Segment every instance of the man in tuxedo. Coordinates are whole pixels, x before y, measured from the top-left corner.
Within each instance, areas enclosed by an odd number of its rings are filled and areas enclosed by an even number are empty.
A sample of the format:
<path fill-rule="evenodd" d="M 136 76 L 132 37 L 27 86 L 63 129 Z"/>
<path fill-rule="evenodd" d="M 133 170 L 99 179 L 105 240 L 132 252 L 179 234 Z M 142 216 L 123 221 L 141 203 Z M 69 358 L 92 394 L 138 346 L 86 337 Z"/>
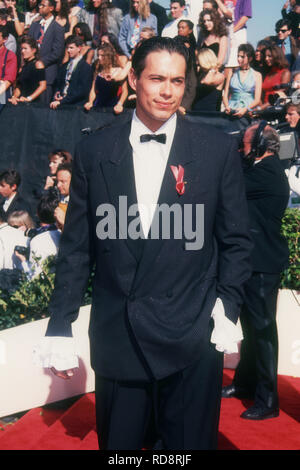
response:
<path fill-rule="evenodd" d="M 7 218 L 12 212 L 16 211 L 25 210 L 30 214 L 31 212 L 30 207 L 26 201 L 22 198 L 18 192 L 18 189 L 21 183 L 21 179 L 20 175 L 17 171 L 12 169 L 8 169 L 0 173 L 0 195 L 2 198 L 0 205 L 0 211 L 2 215 L 3 220 L 7 220 Z"/>
<path fill-rule="evenodd" d="M 280 144 L 279 138 L 275 130 L 263 121 L 247 128 L 243 138 L 245 158 L 251 163 L 245 170 L 246 190 L 250 222 L 250 229 L 254 245 L 251 257 L 251 262 L 253 271 L 251 277 L 245 284 L 245 296 L 244 303 L 241 313 L 241 321 L 244 337 L 241 348 L 240 360 L 232 384 L 223 388 L 222 393 L 223 398 L 237 397 L 241 398 L 246 397 L 254 399 L 254 404 L 240 415 L 243 419 L 260 420 L 277 417 L 279 413 L 277 382 L 278 344 L 276 318 L 276 308 L 277 296 L 280 283 L 280 273 L 288 266 L 289 258 L 287 242 L 281 234 L 281 221 L 289 199 L 289 185 L 278 155 Z"/>
<path fill-rule="evenodd" d="M 64 380 L 72 377 L 77 362 L 76 357 L 65 355 L 61 347 L 72 348 L 71 322 L 77 318 L 79 308 L 93 265 L 95 272 L 90 328 L 91 363 L 96 375 L 96 415 L 100 449 L 142 449 L 150 417 L 154 416 L 157 436 L 165 449 L 216 449 L 224 351 L 237 351 L 238 336 L 236 326 L 243 293 L 242 285 L 250 276 L 249 257 L 251 245 L 247 229 L 247 213 L 240 159 L 232 138 L 209 127 L 189 122 L 176 115 L 184 92 L 188 58 L 187 48 L 170 38 L 154 37 L 142 42 L 135 51 L 128 81 L 136 93 L 136 109 L 132 117 L 107 127 L 84 139 L 77 147 L 74 159 L 69 202 L 57 265 L 55 289 L 49 308 L 51 315 L 42 347 L 65 358 L 59 367 L 54 360 L 43 364 Z"/>
<path fill-rule="evenodd" d="M 61 66 L 59 69 L 55 88 L 54 99 L 50 104 L 50 108 L 55 109 L 60 105 L 73 104 L 80 105 L 87 101 L 92 84 L 93 78 L 92 68 L 82 57 L 81 53 L 83 45 L 83 40 L 77 36 L 70 36 L 66 41 L 66 48 L 69 55 L 69 61 Z"/>
<path fill-rule="evenodd" d="M 45 68 L 45 74 L 47 85 L 47 89 L 43 98 L 46 104 L 49 104 L 53 96 L 53 87 L 57 76 L 58 66 L 63 57 L 65 44 L 64 39 L 64 30 L 55 20 L 53 14 L 56 4 L 54 0 L 42 0 L 39 6 L 39 11 L 42 17 L 41 22 L 33 22 L 30 27 L 28 33 L 31 36 L 38 42 L 40 58 L 44 64 Z"/>

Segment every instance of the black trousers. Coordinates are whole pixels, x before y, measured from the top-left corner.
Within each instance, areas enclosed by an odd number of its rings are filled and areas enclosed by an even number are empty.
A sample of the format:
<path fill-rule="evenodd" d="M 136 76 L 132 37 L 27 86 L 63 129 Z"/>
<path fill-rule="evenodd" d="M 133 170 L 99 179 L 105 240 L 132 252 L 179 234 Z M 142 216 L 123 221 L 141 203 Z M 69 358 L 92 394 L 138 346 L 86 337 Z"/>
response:
<path fill-rule="evenodd" d="M 201 359 L 189 367 L 164 379 L 148 383 L 134 382 L 122 382 L 105 379 L 96 375 L 96 415 L 99 446 L 100 450 L 140 450 L 145 446 L 149 428 L 154 416 L 154 440 L 161 441 L 163 449 L 172 450 L 205 450 L 217 448 L 217 439 L 221 397 L 223 361 L 223 354 L 216 351 L 213 345 L 209 344 L 206 352 Z"/>
<path fill-rule="evenodd" d="M 247 390 L 253 397 L 257 406 L 263 406 L 274 408 L 278 407 L 277 375 L 278 357 L 278 340 L 276 318 L 277 297 L 280 281 L 280 274 L 254 273 L 250 279 L 245 285 L 245 296 L 244 305 L 241 312 L 241 322 L 244 338 L 242 342 L 240 356 L 240 361 L 237 367 L 234 378 L 234 384 Z"/>

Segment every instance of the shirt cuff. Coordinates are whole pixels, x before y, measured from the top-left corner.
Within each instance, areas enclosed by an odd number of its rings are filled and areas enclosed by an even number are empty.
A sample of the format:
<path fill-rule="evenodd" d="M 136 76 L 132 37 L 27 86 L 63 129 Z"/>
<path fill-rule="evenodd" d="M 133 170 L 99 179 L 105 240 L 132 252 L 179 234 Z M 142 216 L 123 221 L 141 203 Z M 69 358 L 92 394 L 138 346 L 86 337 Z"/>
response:
<path fill-rule="evenodd" d="M 215 344 L 216 350 L 227 354 L 238 353 L 238 344 L 243 338 L 241 329 L 238 324 L 235 324 L 231 321 L 225 316 L 225 312 L 222 300 L 218 297 L 217 299 L 211 315 L 214 321 L 214 328 L 212 332 L 211 339 L 211 343 Z"/>
<path fill-rule="evenodd" d="M 44 336 L 33 349 L 33 361 L 35 365 L 46 368 L 54 367 L 58 371 L 66 370 L 79 367 L 78 357 L 76 351 L 74 337 L 60 337 Z"/>

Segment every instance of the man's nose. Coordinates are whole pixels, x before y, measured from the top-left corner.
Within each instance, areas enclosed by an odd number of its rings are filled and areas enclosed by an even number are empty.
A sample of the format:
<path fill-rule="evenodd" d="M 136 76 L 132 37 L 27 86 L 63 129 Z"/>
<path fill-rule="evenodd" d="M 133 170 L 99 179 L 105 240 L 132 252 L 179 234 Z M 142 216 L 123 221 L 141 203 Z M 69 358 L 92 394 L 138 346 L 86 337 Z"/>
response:
<path fill-rule="evenodd" d="M 172 83 L 171 85 L 170 81 L 167 80 L 163 82 L 161 89 L 161 94 L 167 96 L 171 96 L 172 94 Z"/>

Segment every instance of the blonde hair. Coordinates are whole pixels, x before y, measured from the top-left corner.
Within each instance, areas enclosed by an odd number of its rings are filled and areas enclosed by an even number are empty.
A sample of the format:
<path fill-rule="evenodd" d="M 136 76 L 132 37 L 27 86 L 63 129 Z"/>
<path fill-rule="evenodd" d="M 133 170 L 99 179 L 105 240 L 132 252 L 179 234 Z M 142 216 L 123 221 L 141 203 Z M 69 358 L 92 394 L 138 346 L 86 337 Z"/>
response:
<path fill-rule="evenodd" d="M 144 20 L 150 17 L 150 7 L 148 1 L 149 0 L 139 0 L 138 13 L 139 16 Z M 130 15 L 131 17 L 135 17 L 136 15 L 136 13 L 133 7 L 132 2 L 131 0 L 130 1 Z"/>
<path fill-rule="evenodd" d="M 27 211 L 23 211 L 21 210 L 19 211 L 15 211 L 11 213 L 8 217 L 7 221 L 9 225 L 15 227 L 19 227 L 23 225 L 25 226 L 27 230 L 30 229 L 35 228 L 35 224 L 33 220 Z"/>
<path fill-rule="evenodd" d="M 218 62 L 217 57 L 214 52 L 210 49 L 206 48 L 204 48 L 199 51 L 197 55 L 199 66 L 200 66 L 200 70 L 208 71 L 210 70 L 218 67 Z"/>

